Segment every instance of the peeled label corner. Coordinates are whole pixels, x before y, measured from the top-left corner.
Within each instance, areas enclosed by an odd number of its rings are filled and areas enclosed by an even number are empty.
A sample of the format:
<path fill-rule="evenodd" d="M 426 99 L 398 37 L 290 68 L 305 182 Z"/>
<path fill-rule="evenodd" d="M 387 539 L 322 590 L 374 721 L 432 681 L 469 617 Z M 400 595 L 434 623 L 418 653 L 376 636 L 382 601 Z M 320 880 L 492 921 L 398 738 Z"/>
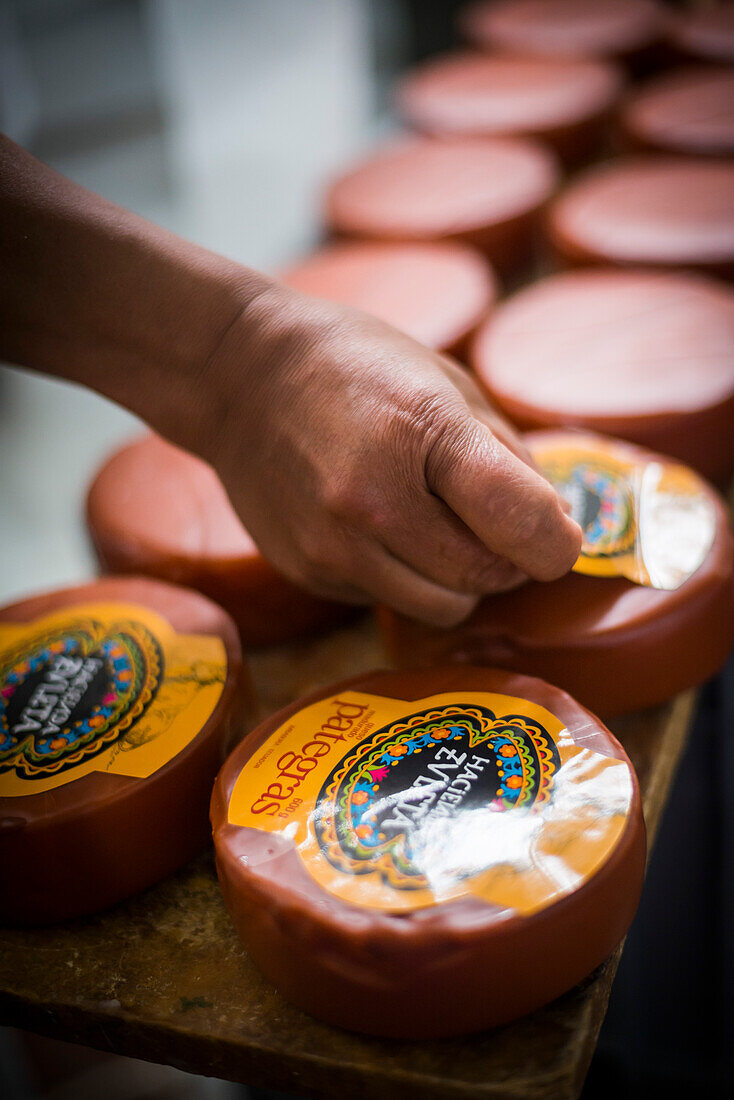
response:
<path fill-rule="evenodd" d="M 713 544 L 716 530 L 715 512 L 698 476 L 686 466 L 667 461 L 633 462 L 619 456 L 613 447 L 600 441 L 598 445 L 563 443 L 535 447 L 533 456 L 541 471 L 571 506 L 571 514 L 583 530 L 582 551 L 573 571 L 594 576 L 622 576 L 636 583 L 659 589 L 673 590 L 679 587 L 701 567 Z"/>

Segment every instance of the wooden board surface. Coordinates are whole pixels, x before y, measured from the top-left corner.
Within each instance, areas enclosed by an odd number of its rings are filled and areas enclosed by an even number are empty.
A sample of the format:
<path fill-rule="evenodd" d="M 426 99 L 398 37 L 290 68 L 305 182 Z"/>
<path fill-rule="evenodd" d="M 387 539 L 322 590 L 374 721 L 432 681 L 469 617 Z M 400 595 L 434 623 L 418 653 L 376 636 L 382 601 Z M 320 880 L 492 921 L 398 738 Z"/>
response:
<path fill-rule="evenodd" d="M 223 1078 L 276 1088 L 303 1096 L 438 1100 L 457 1098 L 516 1098 L 564 1100 L 579 1095 L 606 1008 L 621 948 L 581 985 L 549 1006 L 510 1026 L 470 1037 L 422 1043 L 368 1039 L 324 1026 L 284 1002 L 255 970 L 235 936 L 219 894 L 210 852 L 162 884 L 100 916 L 41 931 L 0 930 L 0 1021 L 59 1038 Z M 385 664 L 371 620 L 319 640 L 257 655 L 250 662 L 265 711 L 270 711 L 311 689 L 336 678 Z M 689 692 L 663 707 L 610 724 L 627 749 L 639 774 L 650 840 L 655 835 L 690 724 L 695 695 Z"/>

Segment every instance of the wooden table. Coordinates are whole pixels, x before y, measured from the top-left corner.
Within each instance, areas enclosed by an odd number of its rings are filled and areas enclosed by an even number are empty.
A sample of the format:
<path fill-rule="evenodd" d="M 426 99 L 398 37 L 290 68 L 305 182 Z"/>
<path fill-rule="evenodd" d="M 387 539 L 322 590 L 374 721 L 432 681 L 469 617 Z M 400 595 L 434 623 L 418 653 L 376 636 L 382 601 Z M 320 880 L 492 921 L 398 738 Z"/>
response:
<path fill-rule="evenodd" d="M 57 1038 L 180 1067 L 193 1072 L 280 1089 L 304 1096 L 439 1100 L 514 1097 L 561 1100 L 579 1095 L 604 1016 L 621 948 L 576 989 L 535 1014 L 505 1028 L 465 1038 L 421 1043 L 368 1039 L 324 1026 L 284 1002 L 258 974 L 236 938 L 220 897 L 210 852 L 161 885 L 103 915 L 55 928 L 29 931 L 0 930 L 0 1021 Z M 319 684 L 385 663 L 371 622 L 367 621 L 318 641 L 255 656 L 251 665 L 265 709 L 270 711 Z M 690 724 L 695 695 L 686 693 L 664 707 L 611 723 L 630 755 L 639 774 L 650 841 L 654 838 Z"/>

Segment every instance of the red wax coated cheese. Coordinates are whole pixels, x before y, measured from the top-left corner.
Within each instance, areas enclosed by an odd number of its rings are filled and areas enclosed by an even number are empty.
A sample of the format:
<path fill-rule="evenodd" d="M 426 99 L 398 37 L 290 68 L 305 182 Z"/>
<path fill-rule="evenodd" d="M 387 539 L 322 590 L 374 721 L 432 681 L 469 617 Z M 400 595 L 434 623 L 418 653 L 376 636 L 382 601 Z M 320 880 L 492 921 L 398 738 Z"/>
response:
<path fill-rule="evenodd" d="M 556 186 L 559 172 L 553 156 L 540 145 L 525 139 L 455 139 L 448 141 L 415 138 L 403 140 L 375 154 L 337 179 L 326 195 L 326 218 L 331 230 L 342 235 L 382 240 L 423 241 L 455 240 L 476 245 L 498 266 L 511 266 L 529 257 L 540 213 Z"/>
<path fill-rule="evenodd" d="M 670 266 L 696 269 L 730 278 L 734 277 L 734 160 L 697 160 L 686 157 L 661 156 L 623 160 L 593 168 L 575 181 L 554 203 L 547 219 L 551 241 L 562 258 L 571 263 L 606 263 L 618 265 Z"/>
<path fill-rule="evenodd" d="M 734 66 L 718 68 L 706 66 L 677 70 L 655 80 L 632 97 L 623 111 L 621 120 L 623 133 L 628 143 L 634 147 L 695 155 L 734 156 Z"/>
<path fill-rule="evenodd" d="M 570 61 L 485 55 L 477 53 L 459 53 L 427 62 L 404 79 L 398 89 L 398 108 L 405 121 L 425 132 L 437 136 L 521 136 L 543 138 L 565 161 L 574 162 L 590 155 L 599 144 L 622 87 L 622 74 L 610 63 L 591 60 Z"/>
<path fill-rule="evenodd" d="M 566 57 L 632 58 L 654 45 L 660 37 L 665 24 L 665 7 L 654 0 L 481 0 L 467 8 L 461 19 L 464 34 L 477 46 L 493 50 L 539 56 Z"/>
<path fill-rule="evenodd" d="M 555 274 L 523 289 L 502 304 L 476 337 L 470 355 L 471 365 L 494 402 L 521 428 L 572 426 L 589 428 L 648 446 L 686 462 L 719 483 L 734 472 L 734 293 L 728 284 L 685 273 L 645 272 L 598 269 Z"/>
<path fill-rule="evenodd" d="M 287 271 L 281 278 L 288 286 L 307 294 L 325 298 L 373 314 L 434 350 L 463 355 L 468 338 L 494 305 L 498 287 L 493 273 L 485 258 L 469 247 L 451 243 L 405 243 L 355 242 L 337 244 L 324 248 Z"/>
<path fill-rule="evenodd" d="M 208 464 L 152 434 L 124 446 L 105 463 L 91 485 L 87 501 L 87 525 L 101 566 L 106 572 L 143 574 L 186 585 L 204 593 L 225 608 L 236 622 L 243 646 L 252 647 L 278 643 L 337 625 L 353 613 L 351 608 L 318 598 L 294 585 L 269 565 L 240 523 L 215 472 Z"/>
<path fill-rule="evenodd" d="M 636 908 L 643 877 L 645 838 L 636 776 L 620 745 L 599 721 L 565 693 L 536 679 L 485 669 L 445 667 L 423 671 L 370 673 L 320 690 L 268 719 L 231 755 L 216 781 L 211 810 L 218 872 L 226 906 L 252 959 L 287 999 L 333 1025 L 388 1037 L 429 1038 L 485 1029 L 523 1015 L 565 992 L 601 963 L 625 933 Z"/>
<path fill-rule="evenodd" d="M 722 0 L 715 4 L 688 6 L 688 10 L 679 10 L 671 14 L 667 26 L 667 40 L 676 52 L 684 56 L 712 62 L 734 62 L 734 4 L 729 0 Z"/>
<path fill-rule="evenodd" d="M 234 623 L 221 609 L 198 593 L 143 578 L 109 578 L 94 583 L 32 597 L 0 610 L 0 881 L 0 921 L 23 924 L 48 923 L 103 909 L 157 882 L 205 847 L 208 839 L 207 807 L 212 783 L 224 757 L 250 727 L 254 709 Z"/>
<path fill-rule="evenodd" d="M 387 650 L 398 665 L 429 666 L 444 662 L 489 664 L 539 676 L 558 685 L 604 717 L 657 704 L 715 674 L 725 661 L 734 641 L 734 546 L 725 505 L 714 489 L 698 479 L 695 493 L 676 496 L 676 489 L 656 492 L 656 485 L 667 468 L 678 477 L 682 468 L 672 469 L 662 457 L 622 443 L 580 433 L 548 432 L 525 436 L 532 453 L 554 446 L 567 450 L 580 445 L 599 452 L 599 464 L 581 472 L 587 476 L 568 478 L 568 497 L 587 537 L 603 540 L 603 548 L 591 565 L 597 574 L 573 572 L 552 583 L 529 582 L 514 591 L 484 598 L 470 618 L 455 628 L 443 630 L 426 627 L 385 609 L 379 613 Z M 700 543 L 688 565 L 695 570 L 675 588 L 657 588 L 631 579 L 644 559 L 681 551 L 685 559 L 702 527 L 710 525 L 711 545 Z M 619 466 L 635 467 L 628 487 L 620 484 Z M 645 502 L 642 519 L 636 508 L 640 498 Z"/>

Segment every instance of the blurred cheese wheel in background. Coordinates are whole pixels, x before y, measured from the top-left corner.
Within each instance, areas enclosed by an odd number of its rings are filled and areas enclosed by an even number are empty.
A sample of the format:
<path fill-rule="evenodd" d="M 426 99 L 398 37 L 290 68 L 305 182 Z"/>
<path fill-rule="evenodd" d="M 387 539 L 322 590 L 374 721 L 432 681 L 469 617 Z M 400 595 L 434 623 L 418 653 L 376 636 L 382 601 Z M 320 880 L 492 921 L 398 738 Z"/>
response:
<path fill-rule="evenodd" d="M 711 160 L 658 156 L 623 159 L 589 169 L 562 193 L 549 210 L 548 229 L 551 242 L 562 258 L 571 263 L 602 263 L 695 268 L 729 278 L 734 277 L 734 160 Z"/>
<path fill-rule="evenodd" d="M 683 69 L 668 73 L 647 85 L 629 100 L 622 113 L 621 120 L 624 137 L 632 146 L 695 155 L 734 156 L 734 66 L 717 68 L 707 66 Z"/>
<path fill-rule="evenodd" d="M 483 256 L 469 247 L 451 243 L 432 244 L 355 242 L 334 244 L 313 254 L 281 275 L 281 281 L 300 292 L 328 299 L 372 314 L 434 350 L 457 354 L 464 352 L 467 339 L 486 316 L 496 301 L 498 287 L 493 271 Z"/>
<path fill-rule="evenodd" d="M 628 58 L 647 50 L 659 40 L 665 23 L 665 7 L 654 0 L 481 0 L 466 9 L 461 18 L 462 31 L 474 45 L 491 50 L 555 57 Z"/>
<path fill-rule="evenodd" d="M 667 24 L 667 41 L 677 53 L 687 57 L 714 62 L 734 63 L 734 3 L 728 0 L 719 3 L 688 5 L 688 10 L 679 9 L 671 12 Z"/>
<path fill-rule="evenodd" d="M 589 155 L 600 145 L 623 84 L 622 75 L 616 67 L 605 62 L 489 56 L 478 53 L 458 53 L 428 62 L 405 77 L 399 85 L 397 99 L 399 112 L 404 120 L 424 132 L 438 136 L 525 136 L 541 138 L 549 143 L 565 161 L 574 162 Z"/>
<path fill-rule="evenodd" d="M 133 441 L 114 454 L 101 468 L 90 487 L 87 502 L 88 529 L 101 566 L 105 571 L 143 574 L 187 585 L 209 596 L 228 611 L 237 624 L 244 647 L 274 644 L 326 629 L 345 620 L 354 609 L 315 597 L 284 578 L 264 559 L 235 514 L 224 489 L 212 468 L 200 459 L 151 434 Z"/>
<path fill-rule="evenodd" d="M 727 284 L 694 274 L 595 269 L 555 274 L 525 288 L 506 300 L 478 333 L 470 353 L 470 363 L 486 390 L 502 411 L 523 429 L 556 426 L 586 427 L 648 446 L 686 462 L 717 482 L 734 472 L 734 291 Z"/>
<path fill-rule="evenodd" d="M 538 680 L 488 669 L 441 668 L 424 671 L 368 673 L 324 688 L 267 719 L 231 755 L 216 781 L 211 810 L 218 873 L 225 903 L 250 957 L 286 999 L 335 1026 L 395 1038 L 431 1038 L 482 1030 L 524 1015 L 568 990 L 604 960 L 624 934 L 634 914 L 644 874 L 645 834 L 636 775 L 622 748 L 601 722 L 562 691 Z"/>
<path fill-rule="evenodd" d="M 513 591 L 484 598 L 469 619 L 454 628 L 444 630 L 427 627 L 381 607 L 380 622 L 387 651 L 399 667 L 429 667 L 447 662 L 496 666 L 538 676 L 565 689 L 586 706 L 605 717 L 657 704 L 715 674 L 725 662 L 734 641 L 734 545 L 724 501 L 708 484 L 696 478 L 696 497 L 686 499 L 680 509 L 663 493 L 642 519 L 632 513 L 625 523 L 635 540 L 665 553 L 683 548 L 688 522 L 711 524 L 714 539 L 698 568 L 674 590 L 638 583 L 617 571 L 613 548 L 606 560 L 610 575 L 587 575 L 575 571 L 552 583 L 530 582 Z M 610 448 L 616 464 L 638 467 L 632 483 L 654 504 L 649 488 L 666 464 L 662 457 L 624 443 L 582 433 L 532 433 L 524 438 L 537 459 L 539 446 L 569 449 L 580 446 L 599 451 L 600 470 L 608 464 Z M 616 520 L 615 506 L 622 517 L 628 491 L 611 477 L 587 480 L 571 505 L 586 534 L 598 524 Z M 670 536 L 670 516 L 682 525 L 673 539 L 660 537 L 659 522 Z M 633 548 L 627 560 L 635 565 Z"/>
<path fill-rule="evenodd" d="M 219 607 L 198 593 L 144 578 L 110 578 L 32 597 L 0 610 L 0 878 L 0 920 L 17 924 L 44 924 L 104 909 L 164 878 L 206 846 L 210 838 L 207 811 L 212 783 L 222 761 L 253 725 L 254 708 L 234 623 Z"/>
<path fill-rule="evenodd" d="M 522 139 L 454 139 L 445 141 L 421 138 L 400 141 L 380 150 L 334 180 L 325 198 L 325 215 L 330 230 L 341 235 L 389 241 L 434 241 L 451 240 L 477 245 L 496 265 L 507 269 L 527 260 L 531 256 L 540 213 L 556 188 L 559 176 L 555 158 L 541 144 Z"/>

